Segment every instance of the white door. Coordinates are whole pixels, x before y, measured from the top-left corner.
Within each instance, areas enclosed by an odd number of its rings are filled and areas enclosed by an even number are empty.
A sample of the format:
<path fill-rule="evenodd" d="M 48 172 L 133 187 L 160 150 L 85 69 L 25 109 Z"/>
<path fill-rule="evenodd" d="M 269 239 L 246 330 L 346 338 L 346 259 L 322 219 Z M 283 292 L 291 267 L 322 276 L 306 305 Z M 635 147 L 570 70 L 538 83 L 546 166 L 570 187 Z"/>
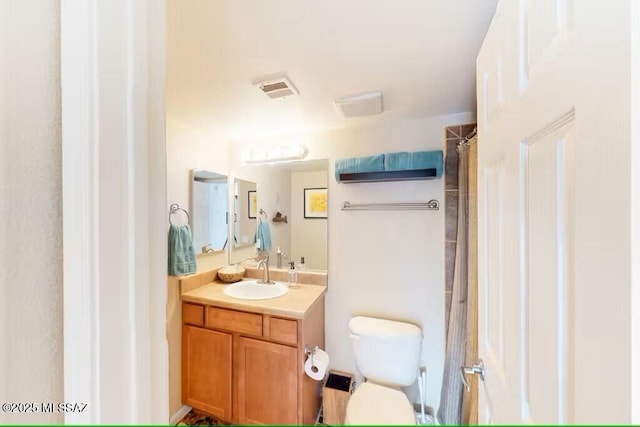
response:
<path fill-rule="evenodd" d="M 630 282 L 631 261 L 630 244 L 630 86 L 630 10 L 633 0 L 592 1 L 582 0 L 501 0 L 477 61 L 479 152 L 478 156 L 479 242 L 479 352 L 485 366 L 485 382 L 480 384 L 480 422 L 488 423 L 627 423 L 631 421 Z"/>

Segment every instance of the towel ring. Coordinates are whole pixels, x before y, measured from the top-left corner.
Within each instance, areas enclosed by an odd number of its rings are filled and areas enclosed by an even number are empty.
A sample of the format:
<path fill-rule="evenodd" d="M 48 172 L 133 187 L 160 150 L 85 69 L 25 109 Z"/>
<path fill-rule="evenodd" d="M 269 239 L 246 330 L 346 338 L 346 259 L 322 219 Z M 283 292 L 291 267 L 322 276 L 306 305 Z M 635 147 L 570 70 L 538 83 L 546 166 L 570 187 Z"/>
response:
<path fill-rule="evenodd" d="M 260 207 L 259 212 L 261 219 L 264 215 L 264 217 L 267 221 L 269 219 L 267 213 L 261 208 Z"/>
<path fill-rule="evenodd" d="M 189 222 L 190 221 L 190 217 L 188 211 L 180 207 L 178 204 L 175 203 L 170 205 L 169 219 L 170 225 L 174 225 L 171 219 L 172 215 L 177 213 L 180 211 L 184 212 L 187 217 L 187 221 Z"/>

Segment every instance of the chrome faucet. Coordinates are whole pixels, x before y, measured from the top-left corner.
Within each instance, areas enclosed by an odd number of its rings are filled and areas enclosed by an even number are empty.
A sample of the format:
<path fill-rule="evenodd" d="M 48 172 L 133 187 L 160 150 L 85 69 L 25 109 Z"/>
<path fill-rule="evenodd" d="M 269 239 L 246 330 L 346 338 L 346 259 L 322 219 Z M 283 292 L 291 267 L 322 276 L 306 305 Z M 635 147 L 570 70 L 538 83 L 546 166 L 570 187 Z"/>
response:
<path fill-rule="evenodd" d="M 269 267 L 268 262 L 269 258 L 268 253 L 267 255 L 259 261 L 257 265 L 257 268 L 259 271 L 261 267 L 264 267 L 263 275 L 263 279 L 257 282 L 257 283 L 262 284 L 273 284 L 276 282 L 270 281 Z"/>

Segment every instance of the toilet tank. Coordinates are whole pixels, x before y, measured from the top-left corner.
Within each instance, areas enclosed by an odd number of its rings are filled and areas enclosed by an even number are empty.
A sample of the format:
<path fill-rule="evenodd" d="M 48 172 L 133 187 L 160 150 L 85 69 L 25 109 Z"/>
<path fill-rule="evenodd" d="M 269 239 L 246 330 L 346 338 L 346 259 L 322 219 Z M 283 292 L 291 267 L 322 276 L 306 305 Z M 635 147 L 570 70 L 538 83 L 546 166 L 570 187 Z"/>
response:
<path fill-rule="evenodd" d="M 401 322 L 369 317 L 358 316 L 351 319 L 349 325 L 356 364 L 363 376 L 374 382 L 399 386 L 408 386 L 412 384 L 418 375 L 422 342 L 423 336 L 420 328 L 412 324 Z"/>

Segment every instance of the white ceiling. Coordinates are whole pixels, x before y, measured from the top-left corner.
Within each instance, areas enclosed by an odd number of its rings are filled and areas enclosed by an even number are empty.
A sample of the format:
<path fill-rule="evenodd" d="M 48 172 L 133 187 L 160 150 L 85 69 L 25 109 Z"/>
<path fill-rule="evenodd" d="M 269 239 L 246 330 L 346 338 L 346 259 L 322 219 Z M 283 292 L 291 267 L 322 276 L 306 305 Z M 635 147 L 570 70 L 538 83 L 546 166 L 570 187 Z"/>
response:
<path fill-rule="evenodd" d="M 169 82 L 181 107 L 175 112 L 184 119 L 188 116 L 215 127 L 217 132 L 238 137 L 340 127 L 384 117 L 421 117 L 461 112 L 475 111 L 475 60 L 498 0 L 174 0 L 169 7 Z M 385 111 L 382 115 L 364 119 L 343 119 L 331 103 L 338 97 L 369 91 L 383 91 Z M 285 73 L 300 92 L 300 96 L 271 100 L 251 82 L 277 73 Z"/>

